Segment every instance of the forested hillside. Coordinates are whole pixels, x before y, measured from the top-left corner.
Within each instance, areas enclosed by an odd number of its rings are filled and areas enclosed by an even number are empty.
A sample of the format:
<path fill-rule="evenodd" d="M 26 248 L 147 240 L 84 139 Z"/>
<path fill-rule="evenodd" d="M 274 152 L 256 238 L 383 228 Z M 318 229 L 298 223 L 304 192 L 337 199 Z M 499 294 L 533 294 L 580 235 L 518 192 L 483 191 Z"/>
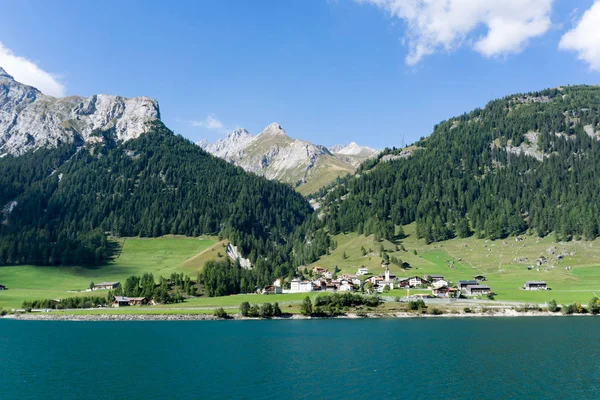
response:
<path fill-rule="evenodd" d="M 1 199 L 7 206 L 0 229 L 0 264 L 36 264 L 41 265 L 102 264 L 111 256 L 108 235 L 154 237 L 167 234 L 195 236 L 219 233 L 233 241 L 255 265 L 254 280 L 269 280 L 276 273 L 287 274 L 294 264 L 313 259 L 327 248 L 327 238 L 319 239 L 307 251 L 299 246 L 317 227 L 308 202 L 288 186 L 256 176 L 210 155 L 191 142 L 172 133 L 159 122 L 154 122 L 153 132 L 119 145 L 110 142 L 110 134 L 102 145 L 86 145 L 77 151 L 75 147 L 64 147 L 53 150 L 42 150 L 19 157 L 7 156 L 0 159 Z M 299 251 L 291 251 L 295 243 Z M 318 250 L 318 243 L 325 247 Z"/>
<path fill-rule="evenodd" d="M 330 232 L 357 231 L 389 238 L 394 235 L 394 226 L 417 221 L 417 234 L 428 242 L 445 240 L 454 236 L 464 237 L 473 234 L 494 239 L 529 231 L 542 237 L 554 232 L 558 240 L 577 238 L 593 239 L 598 236 L 600 203 L 600 124 L 600 87 L 579 86 L 546 90 L 541 92 L 512 96 L 491 102 L 485 107 L 441 123 L 435 127 L 431 136 L 416 143 L 410 149 L 389 149 L 380 155 L 378 160 L 364 164 L 354 177 L 346 179 L 326 194 L 322 201 L 326 214 L 325 220 Z"/>

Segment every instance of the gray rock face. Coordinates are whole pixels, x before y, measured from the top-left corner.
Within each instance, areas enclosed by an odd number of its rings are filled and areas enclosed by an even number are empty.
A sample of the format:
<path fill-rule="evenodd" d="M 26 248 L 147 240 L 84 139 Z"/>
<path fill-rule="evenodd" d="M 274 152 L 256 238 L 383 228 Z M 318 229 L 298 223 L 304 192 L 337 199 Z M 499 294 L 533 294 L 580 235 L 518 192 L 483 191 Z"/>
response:
<path fill-rule="evenodd" d="M 268 178 L 295 184 L 299 182 L 305 183 L 311 180 L 320 179 L 324 174 L 328 176 L 325 180 L 354 171 L 355 167 L 352 163 L 337 158 L 325 147 L 289 137 L 285 131 L 279 124 L 274 122 L 266 127 L 260 134 L 254 135 L 244 129 L 238 129 L 230 133 L 223 139 L 211 144 L 206 141 L 199 142 L 198 145 L 215 156 L 222 158 L 249 171 Z"/>
<path fill-rule="evenodd" d="M 93 130 L 115 128 L 115 141 L 125 141 L 135 138 L 148 131 L 150 122 L 161 119 L 157 101 L 147 97 L 126 98 L 118 96 L 100 94 L 87 98 L 76 96 L 57 98 L 45 95 L 35 88 L 17 82 L 0 67 L 0 156 L 7 154 L 20 155 L 28 151 L 43 147 L 55 147 L 63 143 L 71 143 L 75 142 L 88 143 L 100 142 L 104 139 L 92 135 Z"/>

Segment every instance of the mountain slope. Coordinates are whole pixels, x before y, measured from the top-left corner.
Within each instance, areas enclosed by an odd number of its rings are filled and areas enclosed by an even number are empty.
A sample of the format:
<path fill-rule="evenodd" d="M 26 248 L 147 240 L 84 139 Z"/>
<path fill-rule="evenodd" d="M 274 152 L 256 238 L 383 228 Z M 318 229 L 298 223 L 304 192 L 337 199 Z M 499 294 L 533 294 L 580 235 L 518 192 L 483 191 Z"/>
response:
<path fill-rule="evenodd" d="M 148 130 L 148 123 L 160 118 L 158 102 L 146 97 L 137 97 L 132 99 L 108 95 L 96 95 L 86 98 L 75 96 L 56 98 L 45 95 L 34 88 L 17 82 L 0 67 L 0 157 L 9 154 L 18 155 L 43 147 L 57 147 L 63 144 L 74 143 L 79 144 L 103 141 L 102 137 L 95 136 L 94 132 L 100 130 L 106 131 L 110 129 L 115 140 L 127 140 L 135 138 Z"/>
<path fill-rule="evenodd" d="M 120 144 L 88 145 L 75 154 L 75 147 L 43 150 L 51 161 L 72 155 L 53 172 L 49 161 L 46 170 L 32 178 L 32 183 L 23 187 L 15 186 L 12 210 L 5 212 L 5 222 L 0 225 L 0 264 L 32 263 L 45 265 L 88 264 L 102 264 L 110 255 L 110 245 L 106 240 L 107 234 L 122 236 L 157 236 L 168 234 L 198 235 L 220 233 L 232 240 L 245 255 L 250 255 L 257 268 L 256 280 L 263 272 L 269 279 L 276 259 L 280 269 L 290 265 L 292 243 L 290 238 L 294 231 L 310 217 L 312 210 L 304 198 L 285 185 L 259 177 L 212 156 L 180 136 L 175 136 L 159 122 L 154 122 L 150 132 L 136 139 Z M 0 176 L 10 176 L 20 181 L 22 167 L 35 159 L 37 152 L 29 152 L 19 157 L 9 155 L 0 160 Z M 258 260 L 260 255 L 272 257 L 268 262 Z M 103 135 L 111 138 L 114 132 Z"/>
<path fill-rule="evenodd" d="M 198 144 L 212 154 L 235 164 L 250 172 L 297 186 L 299 191 L 303 193 L 310 193 L 314 191 L 339 177 L 353 172 L 358 165 L 367 158 L 372 157 L 377 151 L 366 148 L 355 149 L 360 146 L 354 144 L 355 154 L 351 149 L 346 153 L 332 154 L 327 148 L 304 141 L 290 138 L 279 124 L 273 122 L 259 134 L 255 136 L 244 129 L 235 130 L 224 138 L 212 144 L 205 141 Z"/>
<path fill-rule="evenodd" d="M 467 237 L 474 231 L 478 236 L 497 239 L 527 231 L 543 236 L 553 232 L 559 240 L 597 237 L 600 230 L 598 211 L 600 205 L 600 142 L 600 87 L 579 86 L 545 90 L 541 92 L 515 95 L 491 102 L 485 107 L 438 124 L 431 136 L 417 143 L 410 153 L 403 150 L 385 150 L 376 161 L 365 164 L 355 176 L 345 180 L 320 201 L 330 233 L 353 231 L 389 238 L 395 237 L 394 226 L 417 221 L 417 234 L 428 242 L 444 240 L 454 236 Z"/>

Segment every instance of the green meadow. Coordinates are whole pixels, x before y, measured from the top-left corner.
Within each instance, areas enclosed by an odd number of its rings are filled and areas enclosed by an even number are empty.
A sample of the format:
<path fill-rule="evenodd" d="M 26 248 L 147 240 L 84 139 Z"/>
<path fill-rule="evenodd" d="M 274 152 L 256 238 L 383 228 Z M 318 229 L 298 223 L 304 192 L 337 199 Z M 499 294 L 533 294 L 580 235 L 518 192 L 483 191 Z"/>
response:
<path fill-rule="evenodd" d="M 122 249 L 120 256 L 108 265 L 97 268 L 16 266 L 0 267 L 0 284 L 7 286 L 9 290 L 0 292 L 0 307 L 7 309 L 19 308 L 24 300 L 55 298 L 61 298 L 73 296 L 105 295 L 106 291 L 72 293 L 71 291 L 87 289 L 91 281 L 97 283 L 105 281 L 119 281 L 124 282 L 126 278 L 132 275 L 141 275 L 147 272 L 153 273 L 156 280 L 160 276 L 169 276 L 174 272 L 189 274 L 194 278 L 199 268 L 196 263 L 185 263 L 196 257 L 211 249 L 219 241 L 214 237 L 191 238 L 172 236 L 157 238 L 133 238 L 121 239 Z M 225 249 L 221 248 L 220 253 L 225 255 Z M 213 249 L 215 259 L 217 255 L 217 250 Z"/>
<path fill-rule="evenodd" d="M 380 249 L 382 245 L 389 256 L 398 258 L 411 265 L 407 270 L 391 264 L 390 271 L 398 277 L 431 274 L 440 274 L 453 283 L 461 279 L 472 279 L 474 275 L 484 274 L 498 301 L 516 301 L 530 303 L 544 303 L 552 299 L 560 303 L 586 302 L 596 294 L 600 294 L 600 239 L 592 242 L 577 241 L 556 244 L 550 236 L 542 239 L 524 234 L 518 242 L 515 237 L 494 241 L 474 238 L 458 239 L 428 245 L 415 237 L 413 224 L 404 227 L 405 235 L 398 245 L 385 240 L 379 241 L 354 233 L 336 235 L 337 249 L 306 268 L 311 269 L 316 265 L 332 269 L 337 265 L 342 272 L 355 274 L 359 267 L 365 266 L 374 274 L 382 274 Z M 7 309 L 19 308 L 24 300 L 94 295 L 105 295 L 106 291 L 92 292 L 68 292 L 86 289 L 91 281 L 123 281 L 129 276 L 152 272 L 156 278 L 182 272 L 194 278 L 206 261 L 225 255 L 224 242 L 214 237 L 193 238 L 169 236 L 158 238 L 133 238 L 121 239 L 122 249 L 120 256 L 108 265 L 99 268 L 18 266 L 0 267 L 0 284 L 6 285 L 10 290 L 0 292 L 0 307 Z M 140 309 L 132 307 L 121 311 L 98 310 L 93 312 L 130 313 L 164 312 L 183 313 L 205 313 L 217 307 L 224 307 L 232 313 L 244 300 L 254 304 L 279 302 L 283 310 L 296 307 L 306 294 L 265 295 L 247 294 L 213 298 L 203 297 L 189 299 L 180 304 L 153 307 Z M 552 291 L 525 291 L 520 289 L 526 280 L 545 280 Z M 541 255 L 549 261 L 543 266 L 530 268 Z M 394 290 L 389 295 L 402 297 L 407 292 L 403 290 Z M 364 256 L 361 247 L 367 252 Z"/>
<path fill-rule="evenodd" d="M 355 274 L 359 267 L 365 266 L 374 274 L 383 274 L 380 248 L 382 244 L 390 257 L 395 257 L 412 266 L 406 270 L 390 263 L 390 271 L 398 277 L 421 276 L 427 274 L 439 274 L 454 283 L 459 280 L 471 279 L 476 275 L 485 275 L 489 286 L 496 295 L 496 300 L 543 303 L 553 299 L 560 303 L 577 301 L 586 302 L 596 294 L 600 295 L 600 240 L 589 242 L 585 241 L 555 242 L 552 237 L 540 238 L 525 235 L 521 236 L 519 241 L 514 237 L 493 241 L 472 237 L 465 239 L 456 238 L 442 243 L 427 244 L 415 236 L 415 225 L 404 226 L 405 237 L 397 251 L 395 244 L 385 240 L 376 242 L 372 236 L 368 237 L 354 233 L 336 235 L 334 238 L 339 246 L 335 250 L 308 267 L 320 266 L 332 270 L 337 265 L 342 272 Z M 552 290 L 544 291 L 525 291 L 520 289 L 527 280 L 544 280 Z M 538 269 L 535 260 L 542 256 L 549 261 Z M 405 291 L 397 291 L 393 295 L 405 294 Z M 361 247 L 365 248 L 367 254 L 363 256 Z"/>

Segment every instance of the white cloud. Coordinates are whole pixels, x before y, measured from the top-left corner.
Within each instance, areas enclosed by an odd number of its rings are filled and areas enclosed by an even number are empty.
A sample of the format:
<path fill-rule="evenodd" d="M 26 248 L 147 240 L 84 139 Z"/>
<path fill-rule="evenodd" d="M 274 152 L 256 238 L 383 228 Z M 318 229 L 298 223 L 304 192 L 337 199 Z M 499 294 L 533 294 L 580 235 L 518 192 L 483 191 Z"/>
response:
<path fill-rule="evenodd" d="M 57 97 L 64 97 L 66 90 L 65 86 L 50 74 L 39 67 L 34 63 L 22 57 L 16 55 L 9 49 L 0 42 L 0 66 L 17 81 L 34 87 L 46 94 Z"/>
<path fill-rule="evenodd" d="M 215 130 L 222 130 L 224 127 L 223 123 L 216 118 L 215 115 L 208 115 L 204 120 L 198 121 L 193 121 L 191 122 L 192 126 L 197 127 L 201 127 L 206 129 Z"/>
<path fill-rule="evenodd" d="M 373 4 L 385 10 L 390 16 L 404 21 L 407 25 L 405 41 L 408 45 L 409 51 L 405 61 L 410 65 L 415 65 L 426 56 L 441 50 L 451 51 L 465 44 L 469 44 L 478 52 L 487 57 L 494 57 L 521 52 L 531 38 L 542 35 L 548 31 L 551 25 L 550 16 L 553 0 L 354 0 L 360 3 Z M 473 37 L 475 32 L 483 26 L 488 30 L 483 36 Z"/>
<path fill-rule="evenodd" d="M 559 49 L 574 51 L 577 53 L 579 59 L 587 62 L 592 70 L 600 71 L 600 0 L 596 0 L 590 9 L 585 12 L 575 27 L 563 35 L 559 44 Z"/>

